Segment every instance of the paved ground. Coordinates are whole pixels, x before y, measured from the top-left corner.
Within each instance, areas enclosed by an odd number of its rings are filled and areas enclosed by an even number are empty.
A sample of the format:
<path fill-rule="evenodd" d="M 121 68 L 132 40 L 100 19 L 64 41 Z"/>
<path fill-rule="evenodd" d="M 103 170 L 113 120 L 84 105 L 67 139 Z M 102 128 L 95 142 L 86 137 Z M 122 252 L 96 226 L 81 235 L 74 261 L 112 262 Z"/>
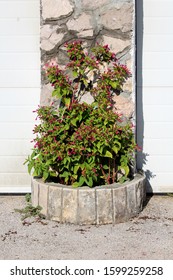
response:
<path fill-rule="evenodd" d="M 98 226 L 85 226 L 63 225 L 50 221 L 45 221 L 41 223 L 31 219 L 26 224 L 22 224 L 21 215 L 13 210 L 16 208 L 21 208 L 26 205 L 24 196 L 0 196 L 0 258 L 5 260 L 14 259 L 54 259 L 66 260 L 81 259 L 87 260 L 114 259 L 173 259 L 173 197 L 169 196 L 154 196 L 149 199 L 148 203 L 142 213 L 137 217 L 126 223 L 114 225 Z"/>

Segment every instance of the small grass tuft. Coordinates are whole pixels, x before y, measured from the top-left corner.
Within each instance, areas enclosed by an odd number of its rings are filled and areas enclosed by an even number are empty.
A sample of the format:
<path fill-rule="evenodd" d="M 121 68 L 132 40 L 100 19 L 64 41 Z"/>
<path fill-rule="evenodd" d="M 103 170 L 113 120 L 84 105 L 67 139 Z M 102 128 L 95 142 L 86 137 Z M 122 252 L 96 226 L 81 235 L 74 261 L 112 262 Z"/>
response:
<path fill-rule="evenodd" d="M 45 219 L 45 216 L 41 213 L 42 207 L 38 205 L 39 206 L 34 207 L 31 202 L 31 196 L 29 193 L 25 195 L 25 199 L 27 204 L 23 209 L 14 209 L 16 213 L 17 212 L 21 214 L 21 220 L 23 221 L 28 218 L 35 217 L 40 220 L 43 219 Z"/>

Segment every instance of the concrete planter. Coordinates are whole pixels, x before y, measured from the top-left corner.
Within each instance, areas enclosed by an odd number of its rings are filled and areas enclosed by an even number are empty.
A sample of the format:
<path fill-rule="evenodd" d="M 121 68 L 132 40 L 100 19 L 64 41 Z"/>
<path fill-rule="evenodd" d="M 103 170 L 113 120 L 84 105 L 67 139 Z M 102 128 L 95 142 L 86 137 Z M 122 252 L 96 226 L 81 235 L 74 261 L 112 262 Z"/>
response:
<path fill-rule="evenodd" d="M 40 179 L 32 179 L 32 202 L 33 206 L 41 205 L 42 209 L 42 212 L 47 218 L 61 223 L 81 224 L 95 224 L 99 225 L 104 224 L 113 224 L 123 222 L 137 215 L 143 208 L 143 204 L 146 198 L 145 183 L 145 177 L 140 174 L 136 174 L 133 180 L 120 185 L 116 183 L 93 188 L 86 187 L 76 188 L 59 184 L 51 183 L 45 183 Z"/>

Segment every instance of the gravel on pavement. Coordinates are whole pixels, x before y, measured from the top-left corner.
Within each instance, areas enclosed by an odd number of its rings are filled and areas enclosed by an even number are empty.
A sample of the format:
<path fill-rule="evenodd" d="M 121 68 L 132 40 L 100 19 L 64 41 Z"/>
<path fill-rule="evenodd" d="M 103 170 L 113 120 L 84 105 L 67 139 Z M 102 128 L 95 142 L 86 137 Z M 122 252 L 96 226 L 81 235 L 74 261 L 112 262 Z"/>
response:
<path fill-rule="evenodd" d="M 148 259 L 159 260 L 163 259 L 168 260 L 173 260 L 173 196 L 165 195 L 155 195 L 147 198 L 148 200 L 144 210 L 136 217 L 125 223 L 113 225 L 91 226 L 84 226 L 65 224 L 60 224 L 56 222 L 31 218 L 21 221 L 21 215 L 13 209 L 23 209 L 26 205 L 25 196 L 0 195 L 0 260 L 24 260 L 28 259 L 33 260 L 52 260 L 116 260 L 131 260 Z"/>

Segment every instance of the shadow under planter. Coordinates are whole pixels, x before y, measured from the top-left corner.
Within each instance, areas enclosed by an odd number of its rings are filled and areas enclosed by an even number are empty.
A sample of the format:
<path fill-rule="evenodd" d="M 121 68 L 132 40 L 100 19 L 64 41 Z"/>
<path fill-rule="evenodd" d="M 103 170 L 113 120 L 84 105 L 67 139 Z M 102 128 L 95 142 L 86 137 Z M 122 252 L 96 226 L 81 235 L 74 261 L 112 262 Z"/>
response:
<path fill-rule="evenodd" d="M 114 224 L 124 222 L 141 212 L 146 198 L 145 181 L 144 175 L 136 174 L 133 180 L 120 184 L 116 183 L 93 188 L 85 187 L 76 188 L 69 186 L 53 183 L 45 183 L 40 179 L 32 179 L 32 202 L 33 206 L 41 205 L 42 209 L 42 213 L 49 219 L 62 223 L 67 223 L 84 225 L 93 224 L 97 225 L 106 224 Z"/>

